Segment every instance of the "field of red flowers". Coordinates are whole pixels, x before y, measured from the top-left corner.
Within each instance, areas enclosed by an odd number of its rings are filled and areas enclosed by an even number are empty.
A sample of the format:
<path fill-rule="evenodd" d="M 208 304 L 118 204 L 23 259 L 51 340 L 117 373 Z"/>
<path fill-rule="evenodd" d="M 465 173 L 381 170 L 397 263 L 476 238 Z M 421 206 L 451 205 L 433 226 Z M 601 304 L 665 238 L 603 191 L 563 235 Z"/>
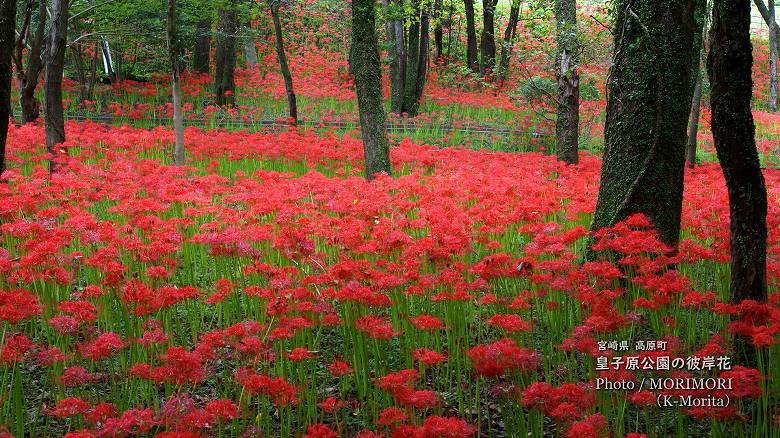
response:
<path fill-rule="evenodd" d="M 68 166 L 51 178 L 46 170 L 42 126 L 11 128 L 9 182 L 0 186 L 0 317 L 2 321 L 0 422 L 7 434 L 19 436 L 189 436 L 424 437 L 510 436 L 621 437 L 662 436 L 779 437 L 780 425 L 780 169 L 765 168 L 769 199 L 769 303 L 728 304 L 728 202 L 720 168 L 712 162 L 687 170 L 682 242 L 678 254 L 669 256 L 639 215 L 594 236 L 597 249 L 613 249 L 616 260 L 582 261 L 598 183 L 600 159 L 585 153 L 578 166 L 567 166 L 541 153 L 515 154 L 435 147 L 403 141 L 390 152 L 398 175 L 367 182 L 362 177 L 362 143 L 350 136 L 299 131 L 268 133 L 186 130 L 189 167 L 170 165 L 171 131 L 70 122 L 67 126 Z M 656 407 L 663 395 L 723 396 L 723 390 L 638 389 L 643 377 L 694 377 L 730 378 L 729 406 Z M 610 360 L 625 355 L 617 341 L 657 343 L 666 347 L 635 352 L 643 364 L 665 355 L 674 365 L 668 370 L 599 368 L 598 355 Z M 726 340 L 733 334 L 747 335 L 760 350 L 756 368 L 743 367 Z M 599 377 L 637 383 L 634 390 L 596 390 Z"/>

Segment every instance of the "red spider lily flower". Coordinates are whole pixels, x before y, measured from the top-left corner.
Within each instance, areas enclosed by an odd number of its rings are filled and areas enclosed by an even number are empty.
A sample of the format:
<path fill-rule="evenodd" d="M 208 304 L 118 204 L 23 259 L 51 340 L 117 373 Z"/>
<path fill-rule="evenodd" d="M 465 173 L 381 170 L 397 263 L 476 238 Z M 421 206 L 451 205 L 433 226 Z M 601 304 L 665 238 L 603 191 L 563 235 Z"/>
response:
<path fill-rule="evenodd" d="M 35 316 L 41 315 L 42 309 L 41 305 L 37 297 L 25 290 L 19 289 L 8 291 L 0 291 L 0 319 L 11 324 L 16 324 L 25 319 Z"/>
<path fill-rule="evenodd" d="M 528 371 L 536 369 L 540 364 L 540 358 L 536 352 L 519 347 L 512 339 L 504 338 L 491 344 L 475 346 L 468 351 L 468 355 L 472 362 L 477 373 L 486 376 L 498 376 L 510 371 Z"/>
<path fill-rule="evenodd" d="M 719 377 L 731 381 L 733 386 L 733 390 L 724 391 L 724 394 L 734 398 L 743 398 L 747 397 L 754 398 L 760 398 L 762 393 L 761 382 L 765 377 L 758 370 L 737 365 L 730 370 L 722 372 Z"/>
<path fill-rule="evenodd" d="M 59 401 L 55 407 L 48 412 L 49 415 L 60 417 L 66 417 L 84 414 L 90 409 L 92 405 L 86 401 L 76 397 L 68 397 Z"/>
<path fill-rule="evenodd" d="M 120 417 L 107 418 L 101 430 L 101 435 L 108 436 L 133 436 L 142 435 L 149 432 L 153 428 L 159 424 L 159 421 L 155 419 L 154 412 L 150 409 L 131 409 L 122 413 Z"/>
<path fill-rule="evenodd" d="M 336 360 L 327 366 L 329 372 L 335 377 L 342 377 L 351 374 L 353 370 L 348 362 Z"/>
<path fill-rule="evenodd" d="M 70 366 L 64 369 L 62 374 L 59 378 L 59 381 L 66 387 L 74 387 L 90 383 L 95 377 L 83 367 L 73 365 L 75 366 Z"/>
<path fill-rule="evenodd" d="M 164 382 L 176 385 L 181 385 L 187 383 L 193 384 L 199 382 L 204 379 L 206 373 L 202 366 L 203 358 L 197 351 L 188 351 L 183 348 L 175 346 L 170 348 L 160 357 L 164 365 L 153 367 L 144 363 L 139 363 L 134 365 L 131 370 L 131 374 L 137 377 L 153 381 L 159 384 Z"/>
<path fill-rule="evenodd" d="M 509 333 L 514 333 L 524 331 L 530 331 L 532 327 L 531 323 L 524 321 L 519 315 L 513 314 L 496 314 L 487 320 L 488 324 L 500 327 Z"/>
<path fill-rule="evenodd" d="M 39 363 L 43 366 L 50 366 L 56 363 L 60 362 L 64 362 L 67 358 L 63 352 L 57 347 L 48 347 L 41 350 L 37 352 L 35 356 Z"/>
<path fill-rule="evenodd" d="M 26 335 L 19 333 L 10 336 L 6 341 L 5 345 L 4 345 L 0 354 L 0 359 L 3 363 L 10 364 L 23 361 L 27 353 L 33 349 L 35 345 Z"/>
<path fill-rule="evenodd" d="M 91 342 L 87 342 L 77 345 L 77 348 L 82 357 L 95 361 L 112 356 L 122 349 L 126 347 L 126 344 L 118 334 L 111 332 L 107 332 L 101 334 Z"/>
<path fill-rule="evenodd" d="M 472 436 L 475 433 L 476 429 L 465 421 L 459 418 L 451 417 L 429 416 L 424 421 L 419 431 L 419 435 L 414 435 L 429 438 L 464 438 Z"/>
<path fill-rule="evenodd" d="M 93 438 L 97 436 L 96 434 L 90 431 L 86 430 L 81 430 L 79 431 L 69 432 L 64 435 L 63 434 L 63 438 Z"/>
<path fill-rule="evenodd" d="M 442 330 L 446 328 L 440 319 L 430 315 L 419 315 L 411 319 L 412 324 L 419 330 L 427 331 L 431 331 Z"/>
<path fill-rule="evenodd" d="M 311 359 L 317 356 L 305 348 L 298 347 L 291 350 L 288 355 L 289 359 L 295 362 Z"/>
<path fill-rule="evenodd" d="M 84 418 L 86 419 L 88 423 L 95 425 L 99 423 L 105 423 L 107 419 L 116 417 L 120 414 L 113 404 L 105 402 L 102 402 L 97 404 L 88 412 L 84 414 Z"/>
<path fill-rule="evenodd" d="M 78 320 L 71 316 L 60 315 L 52 317 L 48 320 L 48 324 L 58 332 L 64 334 L 72 334 L 78 331 L 80 325 Z"/>
<path fill-rule="evenodd" d="M 580 421 L 573 423 L 567 433 L 567 438 L 595 438 L 608 437 L 610 436 L 605 418 L 602 414 L 596 413 Z"/>
<path fill-rule="evenodd" d="M 339 434 L 335 431 L 326 425 L 321 423 L 319 423 L 309 426 L 305 435 L 304 434 L 304 438 L 338 438 Z"/>
<path fill-rule="evenodd" d="M 227 279 L 222 278 L 215 282 L 215 286 L 216 292 L 207 298 L 206 301 L 207 304 L 212 305 L 222 302 L 229 295 L 233 292 L 233 284 Z"/>
<path fill-rule="evenodd" d="M 346 407 L 346 403 L 343 401 L 335 397 L 330 396 L 318 404 L 318 405 L 324 412 L 332 414 L 345 407 Z"/>
<path fill-rule="evenodd" d="M 396 407 L 390 407 L 382 410 L 379 414 L 378 424 L 386 426 L 392 426 L 403 422 L 407 420 L 408 416 L 404 410 Z"/>
<path fill-rule="evenodd" d="M 97 310 L 92 302 L 86 301 L 63 301 L 58 306 L 58 311 L 68 314 L 76 319 L 80 323 L 89 323 L 94 322 L 97 318 Z"/>
<path fill-rule="evenodd" d="M 386 318 L 370 315 L 366 315 L 355 321 L 355 325 L 358 330 L 365 333 L 372 338 L 385 340 L 390 339 L 398 335 L 399 333 L 395 331 L 390 323 Z"/>
<path fill-rule="evenodd" d="M 235 374 L 235 378 L 238 383 L 243 386 L 245 390 L 251 394 L 257 394 L 268 395 L 273 399 L 274 403 L 280 406 L 296 405 L 298 403 L 297 394 L 297 389 L 287 381 L 280 377 L 272 377 L 265 375 L 255 373 L 250 367 L 242 367 L 237 370 Z"/>
<path fill-rule="evenodd" d="M 446 355 L 429 349 L 421 348 L 422 349 L 417 349 L 412 352 L 412 357 L 422 363 L 428 366 L 432 366 L 443 362 L 447 360 Z"/>

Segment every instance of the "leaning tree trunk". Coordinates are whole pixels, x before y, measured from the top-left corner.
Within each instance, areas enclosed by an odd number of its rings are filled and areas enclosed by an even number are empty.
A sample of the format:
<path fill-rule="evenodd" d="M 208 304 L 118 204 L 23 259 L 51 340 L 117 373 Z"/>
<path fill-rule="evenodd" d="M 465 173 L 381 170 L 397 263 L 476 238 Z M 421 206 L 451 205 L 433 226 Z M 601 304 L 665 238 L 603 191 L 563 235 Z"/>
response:
<path fill-rule="evenodd" d="M 706 61 L 706 46 L 704 42 L 708 26 L 709 9 L 705 3 L 701 9 L 697 11 L 696 18 L 700 20 L 699 32 L 697 32 L 694 38 L 694 46 L 699 52 L 699 59 L 693 64 L 693 74 L 695 81 L 691 106 L 686 147 L 686 158 L 689 168 L 693 168 L 696 164 L 697 142 L 703 86 L 703 81 L 702 66 Z"/>
<path fill-rule="evenodd" d="M 396 0 L 392 1 L 382 0 L 388 17 L 385 23 L 385 29 L 387 38 L 388 52 L 390 59 L 390 111 L 400 115 L 403 111 L 405 82 L 406 60 L 406 51 L 404 41 L 404 29 L 402 19 L 402 0 Z"/>
<path fill-rule="evenodd" d="M 280 0 L 269 0 L 269 7 L 271 11 L 275 34 L 275 42 L 278 62 L 279 62 L 282 75 L 284 80 L 287 100 L 289 121 L 291 125 L 297 125 L 297 105 L 296 96 L 294 92 L 293 81 L 284 47 L 283 31 L 279 13 Z"/>
<path fill-rule="evenodd" d="M 196 33 L 193 51 L 193 67 L 196 72 L 208 74 L 209 72 L 209 64 L 211 45 L 211 19 L 202 19 L 197 22 L 196 27 Z"/>
<path fill-rule="evenodd" d="M 382 100 L 381 83 L 381 66 L 375 26 L 375 0 L 352 0 L 352 14 L 351 69 L 355 76 L 355 82 L 364 148 L 366 178 L 370 180 L 378 173 L 384 172 L 390 175 L 391 167 L 389 152 L 389 144 L 385 129 L 385 114 Z"/>
<path fill-rule="evenodd" d="M 578 59 L 576 9 L 576 0 L 556 0 L 555 6 L 557 51 L 557 65 L 556 74 L 558 82 L 558 111 L 556 123 L 556 131 L 557 155 L 558 159 L 569 164 L 576 164 L 578 160 L 579 108 L 579 78 L 577 68 Z"/>
<path fill-rule="evenodd" d="M 215 90 L 216 104 L 219 106 L 234 105 L 235 101 L 235 76 L 236 54 L 236 34 L 238 30 L 238 21 L 237 12 L 234 5 L 228 5 L 226 9 L 222 9 L 219 13 L 217 43 L 215 57 Z"/>
<path fill-rule="evenodd" d="M 38 79 L 43 68 L 41 57 L 44 46 L 45 35 L 45 28 L 47 12 L 47 5 L 46 0 L 39 0 L 38 22 L 28 51 L 26 70 L 22 65 L 22 46 L 18 47 L 17 60 L 17 73 L 19 81 L 20 101 L 22 112 L 22 124 L 30 123 L 37 120 L 40 113 L 39 104 L 35 95 L 38 83 Z M 32 7 L 32 1 L 28 6 Z"/>
<path fill-rule="evenodd" d="M 477 41 L 475 21 L 474 0 L 464 0 L 465 11 L 467 26 L 467 55 L 466 57 L 467 65 L 472 71 L 477 72 L 479 69 L 479 64 L 477 60 Z"/>
<path fill-rule="evenodd" d="M 16 4 L 16 0 L 2 0 L 0 3 L 0 179 L 5 169 L 6 147 L 9 119 L 11 114 L 10 107 L 11 99 L 12 65 L 11 55 L 13 51 L 15 40 Z"/>
<path fill-rule="evenodd" d="M 495 11 L 497 0 L 483 0 L 483 27 L 481 35 L 481 55 L 479 67 L 480 74 L 484 75 L 494 70 L 495 66 L 496 49 L 495 38 Z"/>
<path fill-rule="evenodd" d="M 47 150 L 51 156 L 50 169 L 52 173 L 57 172 L 57 163 L 59 156 L 68 153 L 63 147 L 59 147 L 65 140 L 63 103 L 62 98 L 62 83 L 66 45 L 69 0 L 53 0 L 51 8 L 51 20 L 46 58 L 45 75 L 45 133 Z"/>
<path fill-rule="evenodd" d="M 675 248 L 679 239 L 682 200 L 686 131 L 692 93 L 691 70 L 694 55 L 693 42 L 695 27 L 693 16 L 697 0 L 637 0 L 619 0 L 616 5 L 615 54 L 607 86 L 609 93 L 605 126 L 605 146 L 598 198 L 592 225 L 593 230 L 612 225 L 634 213 L 644 213 L 656 227 L 662 242 Z"/>
<path fill-rule="evenodd" d="M 748 299 L 763 301 L 767 299 L 766 267 L 767 211 L 767 195 L 755 141 L 755 128 L 751 110 L 752 82 L 751 72 L 753 59 L 750 38 L 750 0 L 715 0 L 714 7 L 710 50 L 707 66 L 711 87 L 712 127 L 715 146 L 728 189 L 730 214 L 731 281 L 730 285 L 731 301 L 735 303 Z"/>
<path fill-rule="evenodd" d="M 167 40 L 170 58 L 172 78 L 173 123 L 174 127 L 175 146 L 174 151 L 174 161 L 177 166 L 184 165 L 184 134 L 182 104 L 182 92 L 180 82 L 181 49 L 177 34 L 176 11 L 176 0 L 168 0 L 167 17 Z"/>
<path fill-rule="evenodd" d="M 780 52 L 778 43 L 780 38 L 780 33 L 776 26 L 769 26 L 769 65 L 770 87 L 768 102 L 769 111 L 776 111 L 778 106 L 778 56 L 780 56 Z M 768 18 L 771 23 L 775 23 L 775 4 L 774 0 L 768 0 Z"/>
<path fill-rule="evenodd" d="M 507 26 L 504 35 L 502 46 L 501 54 L 497 71 L 497 78 L 498 90 L 502 87 L 507 75 L 513 46 L 513 42 L 516 32 L 517 25 L 519 21 L 519 12 L 520 2 L 515 0 L 510 7 L 510 13 Z"/>
<path fill-rule="evenodd" d="M 246 24 L 246 28 L 247 34 L 243 41 L 245 60 L 247 67 L 254 68 L 258 63 L 258 58 L 253 31 L 250 19 Z"/>

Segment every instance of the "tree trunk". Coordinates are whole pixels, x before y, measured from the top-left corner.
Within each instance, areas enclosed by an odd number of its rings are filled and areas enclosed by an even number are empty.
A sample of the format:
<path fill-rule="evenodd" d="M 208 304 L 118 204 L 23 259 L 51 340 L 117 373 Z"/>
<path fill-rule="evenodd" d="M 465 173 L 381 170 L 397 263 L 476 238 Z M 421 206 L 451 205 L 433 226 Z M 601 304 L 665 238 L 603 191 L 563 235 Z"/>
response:
<path fill-rule="evenodd" d="M 686 158 L 689 168 L 695 168 L 696 162 L 698 129 L 699 125 L 703 80 L 700 70 L 697 76 L 692 101 L 688 131 L 688 135 L 686 147 Z"/>
<path fill-rule="evenodd" d="M 91 73 L 90 78 L 88 84 L 88 89 L 87 91 L 89 100 L 92 100 L 94 95 L 94 88 L 97 78 L 97 71 L 99 48 L 99 44 L 96 42 L 94 47 L 91 68 Z"/>
<path fill-rule="evenodd" d="M 412 0 L 411 5 L 412 16 L 408 18 L 409 23 L 407 35 L 406 72 L 404 94 L 404 101 L 402 111 L 412 117 L 416 115 L 414 111 L 416 107 L 417 87 L 417 81 L 420 58 L 420 33 L 421 25 L 420 0 Z"/>
<path fill-rule="evenodd" d="M 771 112 L 777 111 L 778 103 L 778 56 L 780 56 L 780 47 L 778 44 L 780 37 L 780 30 L 775 26 L 769 26 L 769 46 L 770 50 L 769 59 L 770 91 L 768 101 L 768 106 Z M 768 8 L 769 22 L 775 23 L 775 4 L 774 0 L 768 0 Z"/>
<path fill-rule="evenodd" d="M 365 159 L 365 177 L 370 180 L 378 173 L 384 172 L 390 174 L 391 168 L 389 153 L 389 145 L 385 128 L 385 115 L 382 101 L 381 82 L 381 69 L 380 58 L 375 27 L 375 0 L 352 0 L 352 14 L 351 69 L 355 76 L 355 85 L 357 94 Z"/>
<path fill-rule="evenodd" d="M 762 301 L 767 299 L 766 269 L 767 209 L 767 196 L 755 141 L 755 128 L 751 109 L 752 85 L 752 48 L 750 40 L 750 8 L 748 0 L 715 0 L 714 7 L 710 50 L 707 66 L 711 87 L 712 127 L 715 146 L 728 189 L 730 212 L 731 274 L 730 292 L 732 303 L 747 299 Z"/>
<path fill-rule="evenodd" d="M 293 81 L 289 67 L 284 47 L 284 43 L 281 20 L 279 14 L 279 8 L 280 4 L 278 0 L 269 0 L 269 5 L 271 12 L 274 26 L 277 58 L 280 65 L 281 72 L 284 79 L 288 109 L 288 116 L 291 125 L 296 125 L 298 117 L 297 114 L 297 105 L 296 96 L 294 92 Z"/>
<path fill-rule="evenodd" d="M 26 70 L 22 64 L 24 43 L 23 42 L 24 34 L 20 34 L 17 43 L 15 58 L 16 70 L 18 80 L 22 113 L 22 124 L 34 122 L 39 116 L 40 111 L 38 102 L 35 96 L 35 92 L 38 84 L 38 79 L 43 68 L 43 65 L 41 57 L 44 45 L 45 33 L 45 24 L 47 13 L 46 5 L 46 0 L 39 0 L 38 20 L 35 32 L 32 37 L 28 53 Z M 27 13 L 31 14 L 34 1 L 30 1 L 27 5 Z"/>
<path fill-rule="evenodd" d="M 174 127 L 175 144 L 174 153 L 174 163 L 178 166 L 184 165 L 185 154 L 184 147 L 184 132 L 182 106 L 182 92 L 180 82 L 181 49 L 177 34 L 176 11 L 176 0 L 168 0 L 167 17 L 167 40 L 170 58 L 172 78 L 173 121 Z"/>
<path fill-rule="evenodd" d="M 254 68 L 258 63 L 258 57 L 255 44 L 254 36 L 250 20 L 246 25 L 247 34 L 243 41 L 245 59 L 248 68 Z"/>
<path fill-rule="evenodd" d="M 472 71 L 477 72 L 479 69 L 479 64 L 477 60 L 477 40 L 475 23 L 474 0 L 464 0 L 466 20 L 467 24 L 467 65 Z"/>
<path fill-rule="evenodd" d="M 57 172 L 58 156 L 67 154 L 65 147 L 56 147 L 65 141 L 63 102 L 62 101 L 62 83 L 66 45 L 69 0 L 52 0 L 51 17 L 45 69 L 45 110 L 46 114 L 45 127 L 47 150 L 51 156 L 50 169 L 52 173 Z"/>
<path fill-rule="evenodd" d="M 615 24 L 615 54 L 608 82 L 608 98 L 605 128 L 605 146 L 598 199 L 592 225 L 593 230 L 612 225 L 634 213 L 644 213 L 658 230 L 660 240 L 672 248 L 676 247 L 679 238 L 682 201 L 686 132 L 692 94 L 691 75 L 694 53 L 693 42 L 695 30 L 694 15 L 697 0 L 619 0 L 616 6 L 617 14 Z"/>
<path fill-rule="evenodd" d="M 502 87 L 507 75 L 513 46 L 513 42 L 516 32 L 517 25 L 519 21 L 519 1 L 513 1 L 510 9 L 510 13 L 506 30 L 505 31 L 502 46 L 501 55 L 497 72 L 497 81 L 499 90 Z"/>
<path fill-rule="evenodd" d="M 481 75 L 485 75 L 494 70 L 495 66 L 496 49 L 495 40 L 495 11 L 497 0 L 483 0 L 483 28 L 481 36 L 481 55 L 479 69 Z"/>
<path fill-rule="evenodd" d="M 442 0 L 434 0 L 433 10 L 434 28 L 434 35 L 435 57 L 436 61 L 443 57 L 443 36 L 442 13 Z"/>
<path fill-rule="evenodd" d="M 420 39 L 419 58 L 417 64 L 417 71 L 416 80 L 414 85 L 415 89 L 415 96 L 408 111 L 410 115 L 417 115 L 419 111 L 419 107 L 423 94 L 427 75 L 428 63 L 429 42 L 430 38 L 429 25 L 429 16 L 427 11 L 422 11 L 420 22 Z"/>
<path fill-rule="evenodd" d="M 555 6 L 557 51 L 557 67 L 556 74 L 559 88 L 558 99 L 558 113 L 556 123 L 556 131 L 557 155 L 558 159 L 569 164 L 576 164 L 578 160 L 579 98 L 578 53 L 576 10 L 576 0 L 556 0 Z"/>
<path fill-rule="evenodd" d="M 16 0 L 1 0 L 0 3 L 0 180 L 6 165 L 6 145 L 10 113 L 11 96 L 12 68 L 12 54 L 15 42 L 16 6 Z"/>
<path fill-rule="evenodd" d="M 398 115 L 403 112 L 406 65 L 406 51 L 404 41 L 404 30 L 402 20 L 402 5 L 401 0 L 394 0 L 392 3 L 388 0 L 382 0 L 387 12 L 388 18 L 385 23 L 385 28 L 388 41 L 390 64 L 390 110 Z"/>
<path fill-rule="evenodd" d="M 209 72 L 209 64 L 211 45 L 211 19 L 202 19 L 197 22 L 196 27 L 196 33 L 195 42 L 193 50 L 193 67 L 196 72 L 208 74 Z"/>
<path fill-rule="evenodd" d="M 215 59 L 216 66 L 215 71 L 215 90 L 216 104 L 219 106 L 227 106 L 235 104 L 235 79 L 234 75 L 236 62 L 236 35 L 238 28 L 237 12 L 232 5 L 228 5 L 228 8 L 220 10 L 219 15 L 217 31 L 218 32 Z"/>

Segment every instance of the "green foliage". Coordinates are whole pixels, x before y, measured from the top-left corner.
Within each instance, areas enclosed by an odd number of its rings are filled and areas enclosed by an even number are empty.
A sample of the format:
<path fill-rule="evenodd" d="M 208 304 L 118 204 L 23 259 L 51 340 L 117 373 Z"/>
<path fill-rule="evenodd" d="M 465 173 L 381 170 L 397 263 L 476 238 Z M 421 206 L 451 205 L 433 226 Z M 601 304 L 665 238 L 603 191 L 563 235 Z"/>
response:
<path fill-rule="evenodd" d="M 558 88 L 557 82 L 548 77 L 538 76 L 534 76 L 523 82 L 520 86 L 518 91 L 524 98 L 531 102 L 546 99 L 557 94 Z"/>

